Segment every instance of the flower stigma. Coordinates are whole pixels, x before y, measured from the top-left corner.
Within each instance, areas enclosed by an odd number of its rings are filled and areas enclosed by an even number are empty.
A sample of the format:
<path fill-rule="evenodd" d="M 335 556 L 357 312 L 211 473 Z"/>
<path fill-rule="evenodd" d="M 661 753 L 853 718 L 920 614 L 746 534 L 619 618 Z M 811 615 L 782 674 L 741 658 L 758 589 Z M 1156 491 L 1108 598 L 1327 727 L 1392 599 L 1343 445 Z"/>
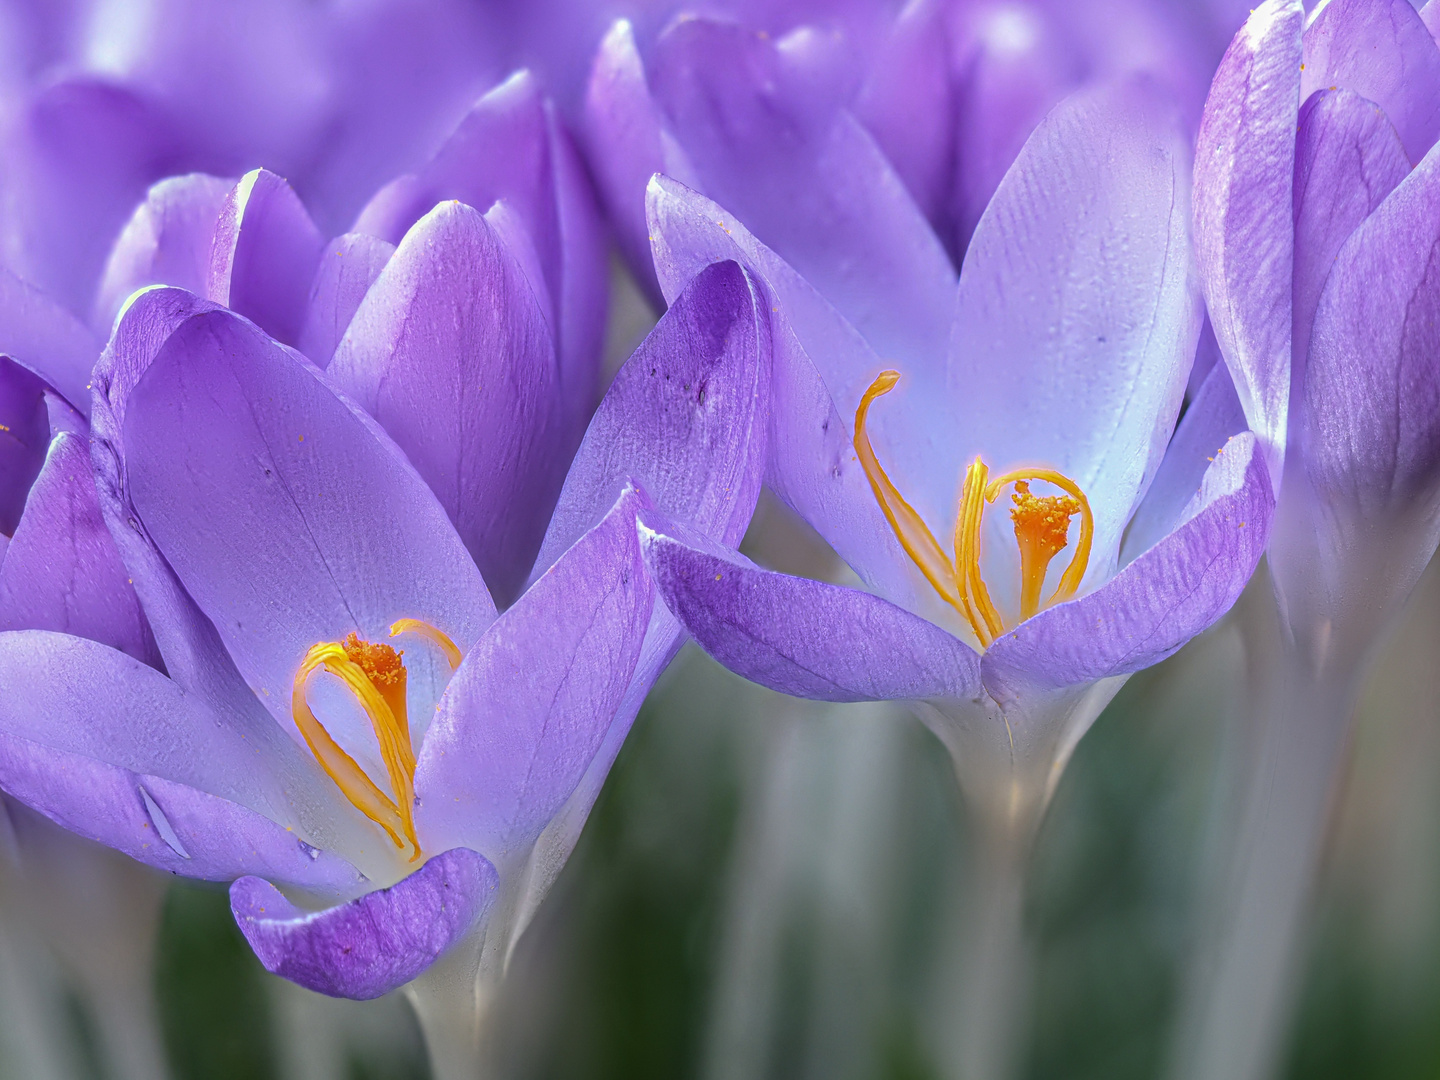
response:
<path fill-rule="evenodd" d="M 890 369 L 881 373 L 863 395 L 855 414 L 855 449 L 880 507 L 902 546 L 940 596 L 963 616 L 984 648 L 1009 627 L 992 600 L 981 571 L 981 528 L 986 507 L 995 503 L 1006 488 L 1013 486 L 1010 514 L 1020 556 L 1020 622 L 1045 608 L 1074 596 L 1085 573 L 1093 541 L 1094 519 L 1088 500 L 1076 483 L 1057 471 L 1045 468 L 1016 469 L 990 480 L 988 467 L 979 455 L 966 468 L 954 530 L 953 560 L 941 547 L 917 511 L 901 495 L 877 459 L 865 428 L 872 401 L 893 389 L 901 374 Z M 1074 553 L 1050 598 L 1042 600 L 1044 584 L 1052 559 L 1068 545 L 1069 526 L 1077 513 L 1081 520 Z M 1036 495 L 1030 489 L 1031 482 L 1044 482 L 1062 490 L 1062 495 Z"/>
<path fill-rule="evenodd" d="M 410 735 L 406 695 L 407 675 L 402 653 L 387 644 L 366 641 L 353 631 L 341 642 L 319 642 L 308 649 L 295 675 L 292 693 L 292 712 L 295 723 L 316 760 L 353 805 L 382 828 L 399 848 L 412 847 L 412 863 L 422 857 L 413 818 L 416 759 Z M 369 718 L 385 765 L 393 797 L 382 790 L 329 733 L 309 706 L 307 692 L 310 675 L 322 667 L 346 686 Z M 393 623 L 389 632 L 392 638 L 404 633 L 416 633 L 440 648 L 454 671 L 463 656 L 448 635 L 422 620 L 406 618 Z"/>

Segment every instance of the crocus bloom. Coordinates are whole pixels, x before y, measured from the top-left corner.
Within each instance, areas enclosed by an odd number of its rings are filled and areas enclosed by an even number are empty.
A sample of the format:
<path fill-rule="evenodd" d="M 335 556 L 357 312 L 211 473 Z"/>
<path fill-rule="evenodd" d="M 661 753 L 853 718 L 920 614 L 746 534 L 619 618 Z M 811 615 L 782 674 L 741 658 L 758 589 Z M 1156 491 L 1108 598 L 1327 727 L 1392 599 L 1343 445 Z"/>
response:
<path fill-rule="evenodd" d="M 678 646 L 679 629 L 654 600 L 639 554 L 634 515 L 651 506 L 727 544 L 738 542 L 758 490 L 769 357 L 768 321 L 746 276 L 734 264 L 707 271 L 676 304 L 611 387 L 575 460 L 530 586 L 502 616 L 438 498 L 387 435 L 319 370 L 236 315 L 178 289 L 150 289 L 129 305 L 96 373 L 96 452 L 103 501 L 170 677 L 112 648 L 66 634 L 23 630 L 0 635 L 6 702 L 0 724 L 0 785 L 65 826 L 169 871 L 236 883 L 231 894 L 237 920 L 267 967 L 316 990 L 354 997 L 375 996 L 411 979 L 481 922 L 499 892 L 503 902 L 485 943 L 499 957 L 555 875 L 648 686 Z M 304 905 L 331 904 L 323 913 L 304 913 L 270 884 L 276 882 Z"/>
<path fill-rule="evenodd" d="M 668 289 L 711 259 L 736 252 L 768 282 L 790 331 L 778 339 L 770 484 L 823 535 L 875 593 L 778 575 L 657 526 L 647 537 L 647 558 L 663 595 L 702 646 L 735 670 L 778 690 L 826 700 L 921 699 L 936 703 L 926 714 L 954 754 L 966 789 L 1025 835 L 1074 744 L 1126 675 L 1169 655 L 1227 610 L 1251 574 L 1268 531 L 1271 499 L 1265 468 L 1248 433 L 1219 447 L 1191 446 L 1190 454 L 1215 458 L 1201 477 L 1193 462 L 1161 474 L 1173 491 L 1152 485 L 1178 411 L 1201 319 L 1188 250 L 1187 158 L 1181 136 L 1134 85 L 1072 98 L 1036 131 L 982 219 L 959 282 L 949 351 L 893 357 L 901 383 L 815 290 L 718 207 L 666 179 L 651 184 L 650 207 L 657 266 Z M 1125 535 L 1147 493 L 1165 513 L 1149 513 Z M 1011 514 L 994 512 L 1007 493 Z"/>
<path fill-rule="evenodd" d="M 1440 376 L 1436 328 L 1440 315 L 1440 150 L 1440 53 L 1424 20 L 1408 3 L 1385 0 L 1332 0 L 1307 22 L 1300 3 L 1270 0 L 1253 13 L 1224 56 L 1206 104 L 1196 162 L 1196 240 L 1200 272 L 1219 344 L 1247 418 L 1262 445 L 1279 498 L 1268 560 L 1278 602 L 1275 629 L 1256 627 L 1252 650 L 1269 645 L 1271 662 L 1257 666 L 1249 775 L 1225 898 L 1226 919 L 1200 953 L 1178 1059 L 1179 1076 L 1266 1076 L 1284 1024 L 1292 958 L 1367 657 L 1436 550 L 1440 534 Z"/>

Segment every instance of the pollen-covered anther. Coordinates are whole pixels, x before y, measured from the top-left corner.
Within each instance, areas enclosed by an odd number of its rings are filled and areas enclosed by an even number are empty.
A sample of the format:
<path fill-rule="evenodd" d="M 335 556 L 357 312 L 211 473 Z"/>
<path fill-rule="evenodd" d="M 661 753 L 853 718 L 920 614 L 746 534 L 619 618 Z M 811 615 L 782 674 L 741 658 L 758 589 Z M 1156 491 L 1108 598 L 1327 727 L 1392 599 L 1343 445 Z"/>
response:
<path fill-rule="evenodd" d="M 1021 616 L 1026 619 L 1038 612 L 1046 574 L 1053 557 L 1067 546 L 1071 519 L 1082 510 L 1079 501 L 1067 495 L 1055 496 L 1038 496 L 1031 493 L 1028 481 L 1016 481 L 1012 499 L 1011 517 L 1020 554 L 1022 587 L 1021 594 Z"/>

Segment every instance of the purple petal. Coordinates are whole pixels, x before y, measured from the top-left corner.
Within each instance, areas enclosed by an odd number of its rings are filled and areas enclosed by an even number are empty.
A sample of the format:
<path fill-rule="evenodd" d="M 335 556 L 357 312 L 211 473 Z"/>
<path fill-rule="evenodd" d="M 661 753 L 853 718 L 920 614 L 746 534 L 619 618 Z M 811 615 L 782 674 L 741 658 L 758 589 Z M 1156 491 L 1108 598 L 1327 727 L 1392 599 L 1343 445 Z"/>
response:
<path fill-rule="evenodd" d="M 455 848 L 431 858 L 423 867 L 390 888 L 374 891 L 337 907 L 318 912 L 302 912 L 266 881 L 254 876 L 238 879 L 231 887 L 231 906 L 236 922 L 262 964 L 270 972 L 326 995 L 367 1001 L 394 990 L 418 976 L 484 917 L 494 900 L 499 879 L 493 865 L 469 849 Z"/>
<path fill-rule="evenodd" d="M 17 529 L 28 493 L 45 460 L 50 433 L 46 404 L 46 383 L 38 375 L 6 356 L 0 355 L 0 535 L 12 536 Z"/>
<path fill-rule="evenodd" d="M 534 571 L 544 570 L 608 511 L 622 490 L 633 482 L 665 513 L 729 544 L 737 543 L 748 524 L 758 495 L 766 456 L 765 431 L 771 363 L 770 322 L 753 280 L 736 264 L 726 262 L 704 269 L 678 298 L 617 375 L 595 415 L 569 472 Z"/>
<path fill-rule="evenodd" d="M 1251 16 L 1225 53 L 1208 97 L 1197 142 L 1195 165 L 1195 243 L 1201 279 L 1213 327 L 1250 426 L 1265 448 L 1270 475 L 1278 484 L 1288 422 L 1292 322 L 1294 145 L 1298 118 L 1303 10 L 1299 0 L 1266 0 Z"/>
<path fill-rule="evenodd" d="M 225 878 L 248 872 L 262 872 L 316 887 L 335 889 L 356 884 L 356 872 L 336 856 L 320 854 L 300 838 L 313 835 L 306 826 L 309 778 L 267 748 L 230 727 L 154 669 L 102 644 L 63 634 L 30 630 L 0 633 L 0 684 L 8 689 L 0 699 L 0 787 L 66 827 L 158 866 L 191 876 Z"/>
<path fill-rule="evenodd" d="M 628 489 L 602 521 L 568 550 L 485 634 L 455 672 L 421 752 L 416 774 L 417 824 L 424 845 L 471 844 L 497 859 L 526 850 L 574 790 L 600 746 L 634 674 L 653 606 L 653 591 L 640 556 L 634 521 L 642 499 Z"/>
<path fill-rule="evenodd" d="M 924 388 L 907 389 L 909 408 L 919 408 L 923 432 L 908 435 L 947 449 L 931 470 L 952 511 L 961 467 L 979 453 L 994 470 L 1041 462 L 1071 477 L 1086 492 L 1096 520 L 1090 579 L 1102 580 L 1112 571 L 1125 524 L 1159 464 L 1182 399 L 1203 318 L 1189 248 L 1188 154 L 1173 111 L 1153 103 L 1157 88 L 1146 80 L 1075 94 L 1050 114 L 1027 143 L 977 228 L 962 270 L 944 409 L 913 402 Z"/>
<path fill-rule="evenodd" d="M 100 351 L 99 344 L 80 322 L 41 293 L 0 266 L 0 351 L 25 365 L 57 389 L 74 406 L 88 416 L 90 404 L 90 376 Z"/>
<path fill-rule="evenodd" d="M 1046 609 L 993 642 L 980 661 L 985 688 L 1005 708 L 1029 693 L 1059 689 L 1141 670 L 1171 655 L 1226 613 L 1246 586 L 1264 550 L 1274 506 L 1269 477 L 1254 435 L 1246 431 L 1230 440 L 1211 465 L 1180 526 L 1093 593 Z"/>
<path fill-rule="evenodd" d="M 674 23 L 658 43 L 651 79 L 655 96 L 709 196 L 734 213 L 755 234 L 803 275 L 878 351 L 905 369 L 937 368 L 943 357 L 953 305 L 954 271 L 938 239 L 877 146 L 852 115 L 828 106 L 772 42 L 738 26 L 691 18 Z"/>
<path fill-rule="evenodd" d="M 1300 92 L 1302 102 L 1319 89 L 1345 88 L 1379 105 L 1395 128 L 1411 162 L 1419 162 L 1440 134 L 1440 51 L 1420 15 L 1407 0 L 1334 0 L 1318 9 L 1303 36 L 1305 63 Z"/>
<path fill-rule="evenodd" d="M 55 437 L 0 570 L 0 630 L 23 629 L 55 630 L 101 642 L 155 666 L 159 659 L 151 632 L 99 507 L 86 437 L 64 433 Z"/>
<path fill-rule="evenodd" d="M 1296 146 L 1294 205 L 1295 221 L 1292 398 L 1298 410 L 1316 305 L 1336 257 L 1347 238 L 1411 170 L 1404 151 L 1385 114 L 1372 103 L 1346 90 L 1326 90 L 1313 95 L 1302 108 Z"/>
<path fill-rule="evenodd" d="M 584 125 L 586 151 L 616 234 L 617 243 L 635 277 L 654 305 L 660 306 L 661 296 L 651 256 L 646 224 L 645 191 L 651 175 L 667 170 L 661 116 L 646 82 L 643 64 L 636 48 L 632 27 L 628 20 L 617 20 L 602 40 L 591 70 L 585 102 Z"/>
<path fill-rule="evenodd" d="M 1409 509 L 1417 499 L 1430 500 L 1440 467 L 1440 378 L 1436 366 L 1440 351 L 1440 150 L 1433 150 L 1355 231 L 1338 254 L 1316 311 L 1306 383 L 1306 468 L 1312 484 L 1326 502 L 1348 501 L 1353 513 L 1372 518 Z"/>
<path fill-rule="evenodd" d="M 298 197 L 283 179 L 261 168 L 246 174 L 230 192 L 216 222 L 206 295 L 256 323 L 277 339 L 290 344 L 297 342 L 304 323 L 311 286 L 325 242 Z"/>
<path fill-rule="evenodd" d="M 236 181 L 196 172 L 155 183 L 134 212 L 110 251 L 93 309 L 92 324 L 108 331 L 126 299 L 138 288 L 161 283 L 203 294 L 208 286 L 212 247 L 218 218 Z"/>
<path fill-rule="evenodd" d="M 1179 424 L 1154 479 L 1127 528 L 1120 559 L 1122 567 L 1152 547 L 1176 527 L 1187 505 L 1201 486 L 1210 464 L 1230 438 L 1246 430 L 1244 416 L 1227 368 L 1221 363 L 1213 366 Z"/>
<path fill-rule="evenodd" d="M 394 244 L 360 233 L 348 233 L 337 238 L 325 249 L 312 287 L 304 324 L 297 342 L 297 348 L 319 366 L 327 367 L 350 322 L 369 289 L 395 252 Z"/>
<path fill-rule="evenodd" d="M 691 547 L 675 537 L 641 527 L 646 563 L 664 600 L 701 647 L 734 672 L 771 689 L 801 697 L 840 702 L 941 697 L 972 698 L 979 693 L 979 659 L 970 647 L 933 624 L 883 600 L 858 590 L 763 570 L 738 557 Z"/>
<path fill-rule="evenodd" d="M 380 191 L 361 214 L 354 228 L 397 244 L 409 228 L 440 201 L 453 199 L 482 210 L 503 198 L 519 216 L 534 243 L 554 310 L 553 322 L 564 396 L 578 432 L 595 399 L 605 314 L 606 262 L 595 205 L 573 149 L 533 77 L 521 71 L 479 101 L 429 163 L 414 176 L 403 177 Z"/>
<path fill-rule="evenodd" d="M 293 730 L 289 701 L 294 672 L 310 645 L 358 632 L 365 640 L 386 641 L 390 624 L 399 617 L 423 618 L 467 649 L 493 617 L 494 609 L 480 575 L 430 490 L 379 430 L 325 384 L 319 371 L 227 311 L 211 311 L 188 318 L 166 341 L 130 396 L 122 431 L 129 493 L 146 531 L 200 608 L 209 616 L 241 674 L 286 730 Z M 412 718 L 423 724 L 449 675 L 438 658 L 414 649 L 407 657 Z"/>
<path fill-rule="evenodd" d="M 566 461 L 560 447 L 559 374 L 546 315 L 520 263 L 482 214 L 460 202 L 442 203 L 411 228 L 362 304 L 328 368 L 330 377 L 386 429 L 436 495 L 501 605 L 508 604 L 518 593 L 535 558 L 561 484 Z"/>

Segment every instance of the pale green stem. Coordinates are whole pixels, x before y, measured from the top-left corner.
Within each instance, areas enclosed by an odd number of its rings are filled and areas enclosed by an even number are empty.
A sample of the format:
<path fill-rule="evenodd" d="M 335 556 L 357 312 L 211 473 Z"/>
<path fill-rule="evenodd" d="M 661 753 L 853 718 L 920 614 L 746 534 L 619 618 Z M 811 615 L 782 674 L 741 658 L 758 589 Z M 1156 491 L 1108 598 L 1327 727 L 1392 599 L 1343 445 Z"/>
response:
<path fill-rule="evenodd" d="M 1288 1025 L 1301 956 L 1300 942 L 1335 794 L 1345 761 L 1362 667 L 1359 659 L 1329 662 L 1322 671 L 1279 633 L 1276 612 L 1255 605 L 1243 613 L 1251 670 L 1249 762 L 1242 784 L 1240 816 L 1227 876 L 1221 879 L 1208 938 L 1200 944 L 1183 1004 L 1171 1075 L 1177 1080 L 1262 1080 L 1272 1074 Z"/>

